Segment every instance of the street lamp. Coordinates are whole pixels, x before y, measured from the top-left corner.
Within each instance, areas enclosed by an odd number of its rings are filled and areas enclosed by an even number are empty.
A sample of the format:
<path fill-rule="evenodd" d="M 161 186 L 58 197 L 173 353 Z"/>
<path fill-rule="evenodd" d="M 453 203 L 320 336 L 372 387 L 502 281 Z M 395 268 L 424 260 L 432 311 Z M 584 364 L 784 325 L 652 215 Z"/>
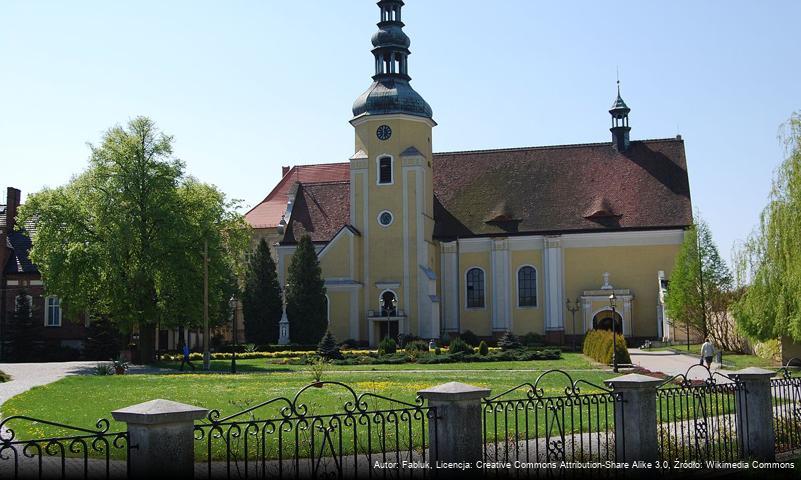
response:
<path fill-rule="evenodd" d="M 580 309 L 579 303 L 579 299 L 577 297 L 573 306 L 571 306 L 571 300 L 567 299 L 566 303 L 566 307 L 568 311 L 572 314 L 572 348 L 575 353 L 576 349 L 576 337 L 575 320 L 575 316 L 576 312 Z"/>
<path fill-rule="evenodd" d="M 617 331 L 616 324 L 616 297 L 613 291 L 609 297 L 610 305 L 612 312 L 612 319 L 613 341 L 613 372 L 618 373 L 617 351 L 616 338 Z"/>

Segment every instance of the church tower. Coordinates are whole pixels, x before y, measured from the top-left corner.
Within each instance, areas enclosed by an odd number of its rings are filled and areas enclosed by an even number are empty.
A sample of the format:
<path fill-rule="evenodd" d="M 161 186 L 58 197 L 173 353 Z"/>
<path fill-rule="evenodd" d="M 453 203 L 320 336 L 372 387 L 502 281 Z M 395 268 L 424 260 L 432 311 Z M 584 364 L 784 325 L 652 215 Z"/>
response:
<path fill-rule="evenodd" d="M 623 100 L 620 93 L 620 83 L 618 79 L 617 86 L 617 96 L 613 105 L 609 112 L 612 117 L 613 124 L 610 130 L 613 136 L 613 148 L 622 153 L 627 150 L 630 142 L 629 137 L 629 133 L 631 129 L 629 125 L 628 114 L 630 113 L 630 109 Z"/>
<path fill-rule="evenodd" d="M 439 309 L 432 238 L 434 224 L 433 213 L 432 129 L 436 124 L 432 118 L 431 106 L 411 87 L 408 63 L 410 40 L 403 30 L 402 14 L 403 0 L 382 0 L 377 2 L 380 12 L 378 30 L 372 38 L 375 73 L 372 84 L 353 104 L 353 118 L 350 122 L 355 129 L 355 153 L 350 160 L 350 222 L 361 234 L 361 273 L 364 316 L 367 320 L 367 336 L 372 345 L 387 335 L 395 337 L 399 333 L 431 338 L 439 336 Z"/>

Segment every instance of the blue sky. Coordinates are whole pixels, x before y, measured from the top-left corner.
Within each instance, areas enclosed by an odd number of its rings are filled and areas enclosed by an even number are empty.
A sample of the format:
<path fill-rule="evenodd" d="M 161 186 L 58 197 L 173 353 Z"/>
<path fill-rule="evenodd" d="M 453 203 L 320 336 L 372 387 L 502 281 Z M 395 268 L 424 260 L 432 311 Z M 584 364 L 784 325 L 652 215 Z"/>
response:
<path fill-rule="evenodd" d="M 369 86 L 373 65 L 370 41 L 379 14 L 373 0 L 196 2 L 5 1 L 0 4 L 0 186 L 18 186 L 24 193 L 62 184 L 86 166 L 89 142 L 97 142 L 105 129 L 140 114 L 152 117 L 164 131 L 175 136 L 175 154 L 187 163 L 188 172 L 252 206 L 262 199 L 279 178 L 281 165 L 345 161 L 353 152 L 353 129 L 348 123 L 352 101 Z M 659 2 L 408 0 L 403 14 L 412 41 L 410 67 L 414 87 L 430 102 L 439 125 L 433 134 L 435 151 L 609 141 L 609 108 L 614 97 L 616 68 L 620 73 L 623 97 L 631 108 L 632 138 L 685 137 L 693 202 L 709 222 L 726 259 L 734 242 L 750 233 L 767 198 L 773 172 L 784 155 L 776 136 L 780 124 L 801 107 L 801 65 L 798 61 L 800 2 L 686 1 Z"/>

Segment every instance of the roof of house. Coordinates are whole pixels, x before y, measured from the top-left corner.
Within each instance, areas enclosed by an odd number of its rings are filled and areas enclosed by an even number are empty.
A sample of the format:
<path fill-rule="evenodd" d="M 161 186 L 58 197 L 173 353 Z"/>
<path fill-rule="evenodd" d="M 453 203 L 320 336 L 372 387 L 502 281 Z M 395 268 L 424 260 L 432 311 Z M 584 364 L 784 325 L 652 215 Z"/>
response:
<path fill-rule="evenodd" d="M 458 152 L 436 153 L 433 157 L 435 237 L 444 239 L 456 237 L 681 228 L 693 223 L 689 187 L 683 140 L 669 139 L 633 141 L 626 152 L 617 152 L 610 143 L 603 143 Z M 349 185 L 347 180 L 322 184 L 301 183 L 284 243 L 293 243 L 304 233 L 309 233 L 316 242 L 328 241 L 349 219 Z M 347 169 L 348 163 L 331 164 Z"/>
<path fill-rule="evenodd" d="M 32 246 L 31 238 L 34 234 L 36 229 L 36 222 L 33 220 L 27 220 L 23 226 L 23 229 L 17 229 L 7 235 L 6 247 L 13 250 L 5 265 L 0 265 L 5 273 L 38 273 L 38 267 L 29 259 L 29 253 Z M 5 225 L 6 219 L 6 205 L 0 205 L 0 225 Z"/>
<path fill-rule="evenodd" d="M 330 164 L 304 165 L 292 167 L 282 178 L 265 199 L 245 214 L 246 219 L 253 228 L 275 228 L 286 210 L 288 199 L 288 194 L 295 183 L 312 183 L 336 181 L 345 181 L 349 179 L 349 163 L 332 163 Z"/>

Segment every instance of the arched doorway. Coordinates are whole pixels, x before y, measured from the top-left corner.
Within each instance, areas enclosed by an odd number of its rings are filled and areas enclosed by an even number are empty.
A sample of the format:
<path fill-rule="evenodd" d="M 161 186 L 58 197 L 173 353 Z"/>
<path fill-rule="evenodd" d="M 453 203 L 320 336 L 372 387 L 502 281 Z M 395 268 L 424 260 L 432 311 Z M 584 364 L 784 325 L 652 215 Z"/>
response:
<path fill-rule="evenodd" d="M 380 302 L 381 316 L 386 317 L 392 317 L 397 316 L 397 297 L 395 293 L 391 290 L 387 290 L 381 293 Z"/>
<path fill-rule="evenodd" d="M 621 315 L 616 310 L 614 313 L 610 310 L 602 310 L 593 317 L 593 329 L 600 330 L 607 330 L 611 331 L 613 327 L 613 321 L 614 323 L 615 331 L 620 334 L 623 332 L 622 325 L 623 324 Z"/>

